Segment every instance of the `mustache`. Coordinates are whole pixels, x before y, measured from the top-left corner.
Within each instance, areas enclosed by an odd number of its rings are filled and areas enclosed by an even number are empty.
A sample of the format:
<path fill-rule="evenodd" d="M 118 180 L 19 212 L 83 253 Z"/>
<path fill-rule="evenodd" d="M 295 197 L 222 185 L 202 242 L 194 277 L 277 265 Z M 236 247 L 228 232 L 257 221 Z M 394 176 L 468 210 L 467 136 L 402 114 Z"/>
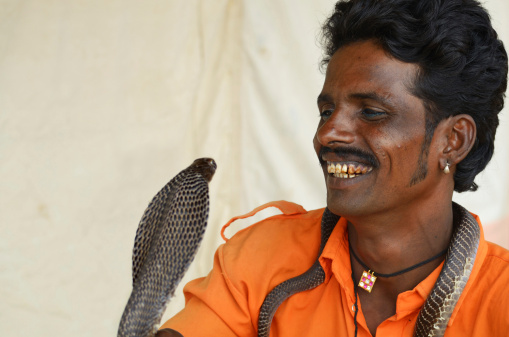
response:
<path fill-rule="evenodd" d="M 377 159 L 373 154 L 363 150 L 356 148 L 347 147 L 341 148 L 335 148 L 333 149 L 329 147 L 323 146 L 320 149 L 318 157 L 321 165 L 327 163 L 321 158 L 328 153 L 333 153 L 341 157 L 353 156 L 358 158 L 366 162 L 375 168 L 379 168 L 379 163 Z"/>

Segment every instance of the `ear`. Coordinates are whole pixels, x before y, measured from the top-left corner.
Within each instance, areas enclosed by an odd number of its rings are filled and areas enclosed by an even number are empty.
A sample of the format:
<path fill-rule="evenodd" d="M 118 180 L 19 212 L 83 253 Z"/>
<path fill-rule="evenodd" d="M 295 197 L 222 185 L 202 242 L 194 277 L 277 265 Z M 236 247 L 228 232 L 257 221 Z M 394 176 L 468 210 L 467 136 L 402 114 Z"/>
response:
<path fill-rule="evenodd" d="M 469 153 L 475 143 L 476 137 L 476 124 L 471 115 L 461 114 L 450 117 L 439 124 L 445 123 L 444 128 L 447 136 L 447 140 L 443 149 L 442 155 L 440 157 L 440 165 L 441 169 L 444 169 L 448 163 L 451 167 L 454 166 L 463 160 Z"/>

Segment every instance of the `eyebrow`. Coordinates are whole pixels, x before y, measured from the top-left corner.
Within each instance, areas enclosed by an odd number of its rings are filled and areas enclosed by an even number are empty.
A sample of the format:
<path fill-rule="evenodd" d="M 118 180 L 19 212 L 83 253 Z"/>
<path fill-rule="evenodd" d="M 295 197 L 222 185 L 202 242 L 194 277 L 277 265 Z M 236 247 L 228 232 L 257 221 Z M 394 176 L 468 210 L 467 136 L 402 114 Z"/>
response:
<path fill-rule="evenodd" d="M 387 105 L 391 105 L 393 104 L 389 94 L 387 94 L 383 96 L 375 92 L 367 92 L 365 93 L 356 93 L 349 96 L 351 97 L 361 99 L 370 99 Z"/>
<path fill-rule="evenodd" d="M 318 104 L 324 102 L 331 102 L 333 101 L 332 97 L 328 94 L 320 94 L 317 99 L 317 102 Z"/>
<path fill-rule="evenodd" d="M 389 94 L 383 96 L 375 92 L 367 92 L 363 93 L 356 93 L 349 95 L 349 98 L 364 99 L 370 99 L 379 102 L 383 103 L 383 104 L 392 106 L 393 104 Z M 332 102 L 333 100 L 331 95 L 327 94 L 320 94 L 317 99 L 317 103 L 328 102 Z"/>

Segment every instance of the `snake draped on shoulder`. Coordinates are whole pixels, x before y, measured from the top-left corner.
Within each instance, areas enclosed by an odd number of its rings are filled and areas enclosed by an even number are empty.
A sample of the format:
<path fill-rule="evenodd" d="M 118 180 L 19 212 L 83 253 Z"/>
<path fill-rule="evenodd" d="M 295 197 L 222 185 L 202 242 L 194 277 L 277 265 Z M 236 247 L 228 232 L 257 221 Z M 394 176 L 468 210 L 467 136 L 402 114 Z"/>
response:
<path fill-rule="evenodd" d="M 418 316 L 414 332 L 414 337 L 420 337 L 443 336 L 449 320 L 456 304 L 467 282 L 473 267 L 480 239 L 480 228 L 474 217 L 464 208 L 453 202 L 452 206 L 453 212 L 453 233 L 442 270 L 432 290 Z M 300 275 L 283 282 L 270 291 L 261 306 L 258 321 L 258 337 L 268 337 L 270 333 L 270 327 L 275 314 L 279 306 L 288 298 L 296 293 L 312 289 L 323 283 L 325 279 L 325 273 L 318 260 L 329 237 L 339 218 L 326 208 L 323 214 L 321 224 L 321 244 L 317 259 L 309 270 Z"/>

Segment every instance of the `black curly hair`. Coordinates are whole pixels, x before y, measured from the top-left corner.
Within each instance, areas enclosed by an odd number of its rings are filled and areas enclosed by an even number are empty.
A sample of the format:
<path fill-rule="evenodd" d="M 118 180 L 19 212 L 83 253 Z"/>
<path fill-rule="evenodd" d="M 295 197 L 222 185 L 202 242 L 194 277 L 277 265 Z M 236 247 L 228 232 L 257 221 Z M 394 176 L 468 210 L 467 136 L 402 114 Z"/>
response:
<path fill-rule="evenodd" d="M 327 19 L 322 28 L 325 55 L 321 65 L 327 65 L 334 53 L 343 46 L 357 41 L 374 40 L 388 53 L 400 61 L 418 64 L 419 70 L 414 86 L 414 94 L 423 100 L 427 112 L 426 121 L 426 134 L 423 151 L 426 157 L 435 128 L 441 120 L 460 114 L 468 114 L 474 119 L 477 129 L 477 136 L 474 146 L 465 159 L 458 164 L 454 177 L 456 192 L 476 191 L 478 187 L 474 180 L 477 174 L 483 170 L 491 159 L 494 151 L 494 142 L 496 130 L 499 123 L 498 114 L 503 108 L 507 80 L 508 64 L 506 51 L 491 24 L 489 15 L 477 0 L 349 0 L 336 3 L 334 13 Z"/>

